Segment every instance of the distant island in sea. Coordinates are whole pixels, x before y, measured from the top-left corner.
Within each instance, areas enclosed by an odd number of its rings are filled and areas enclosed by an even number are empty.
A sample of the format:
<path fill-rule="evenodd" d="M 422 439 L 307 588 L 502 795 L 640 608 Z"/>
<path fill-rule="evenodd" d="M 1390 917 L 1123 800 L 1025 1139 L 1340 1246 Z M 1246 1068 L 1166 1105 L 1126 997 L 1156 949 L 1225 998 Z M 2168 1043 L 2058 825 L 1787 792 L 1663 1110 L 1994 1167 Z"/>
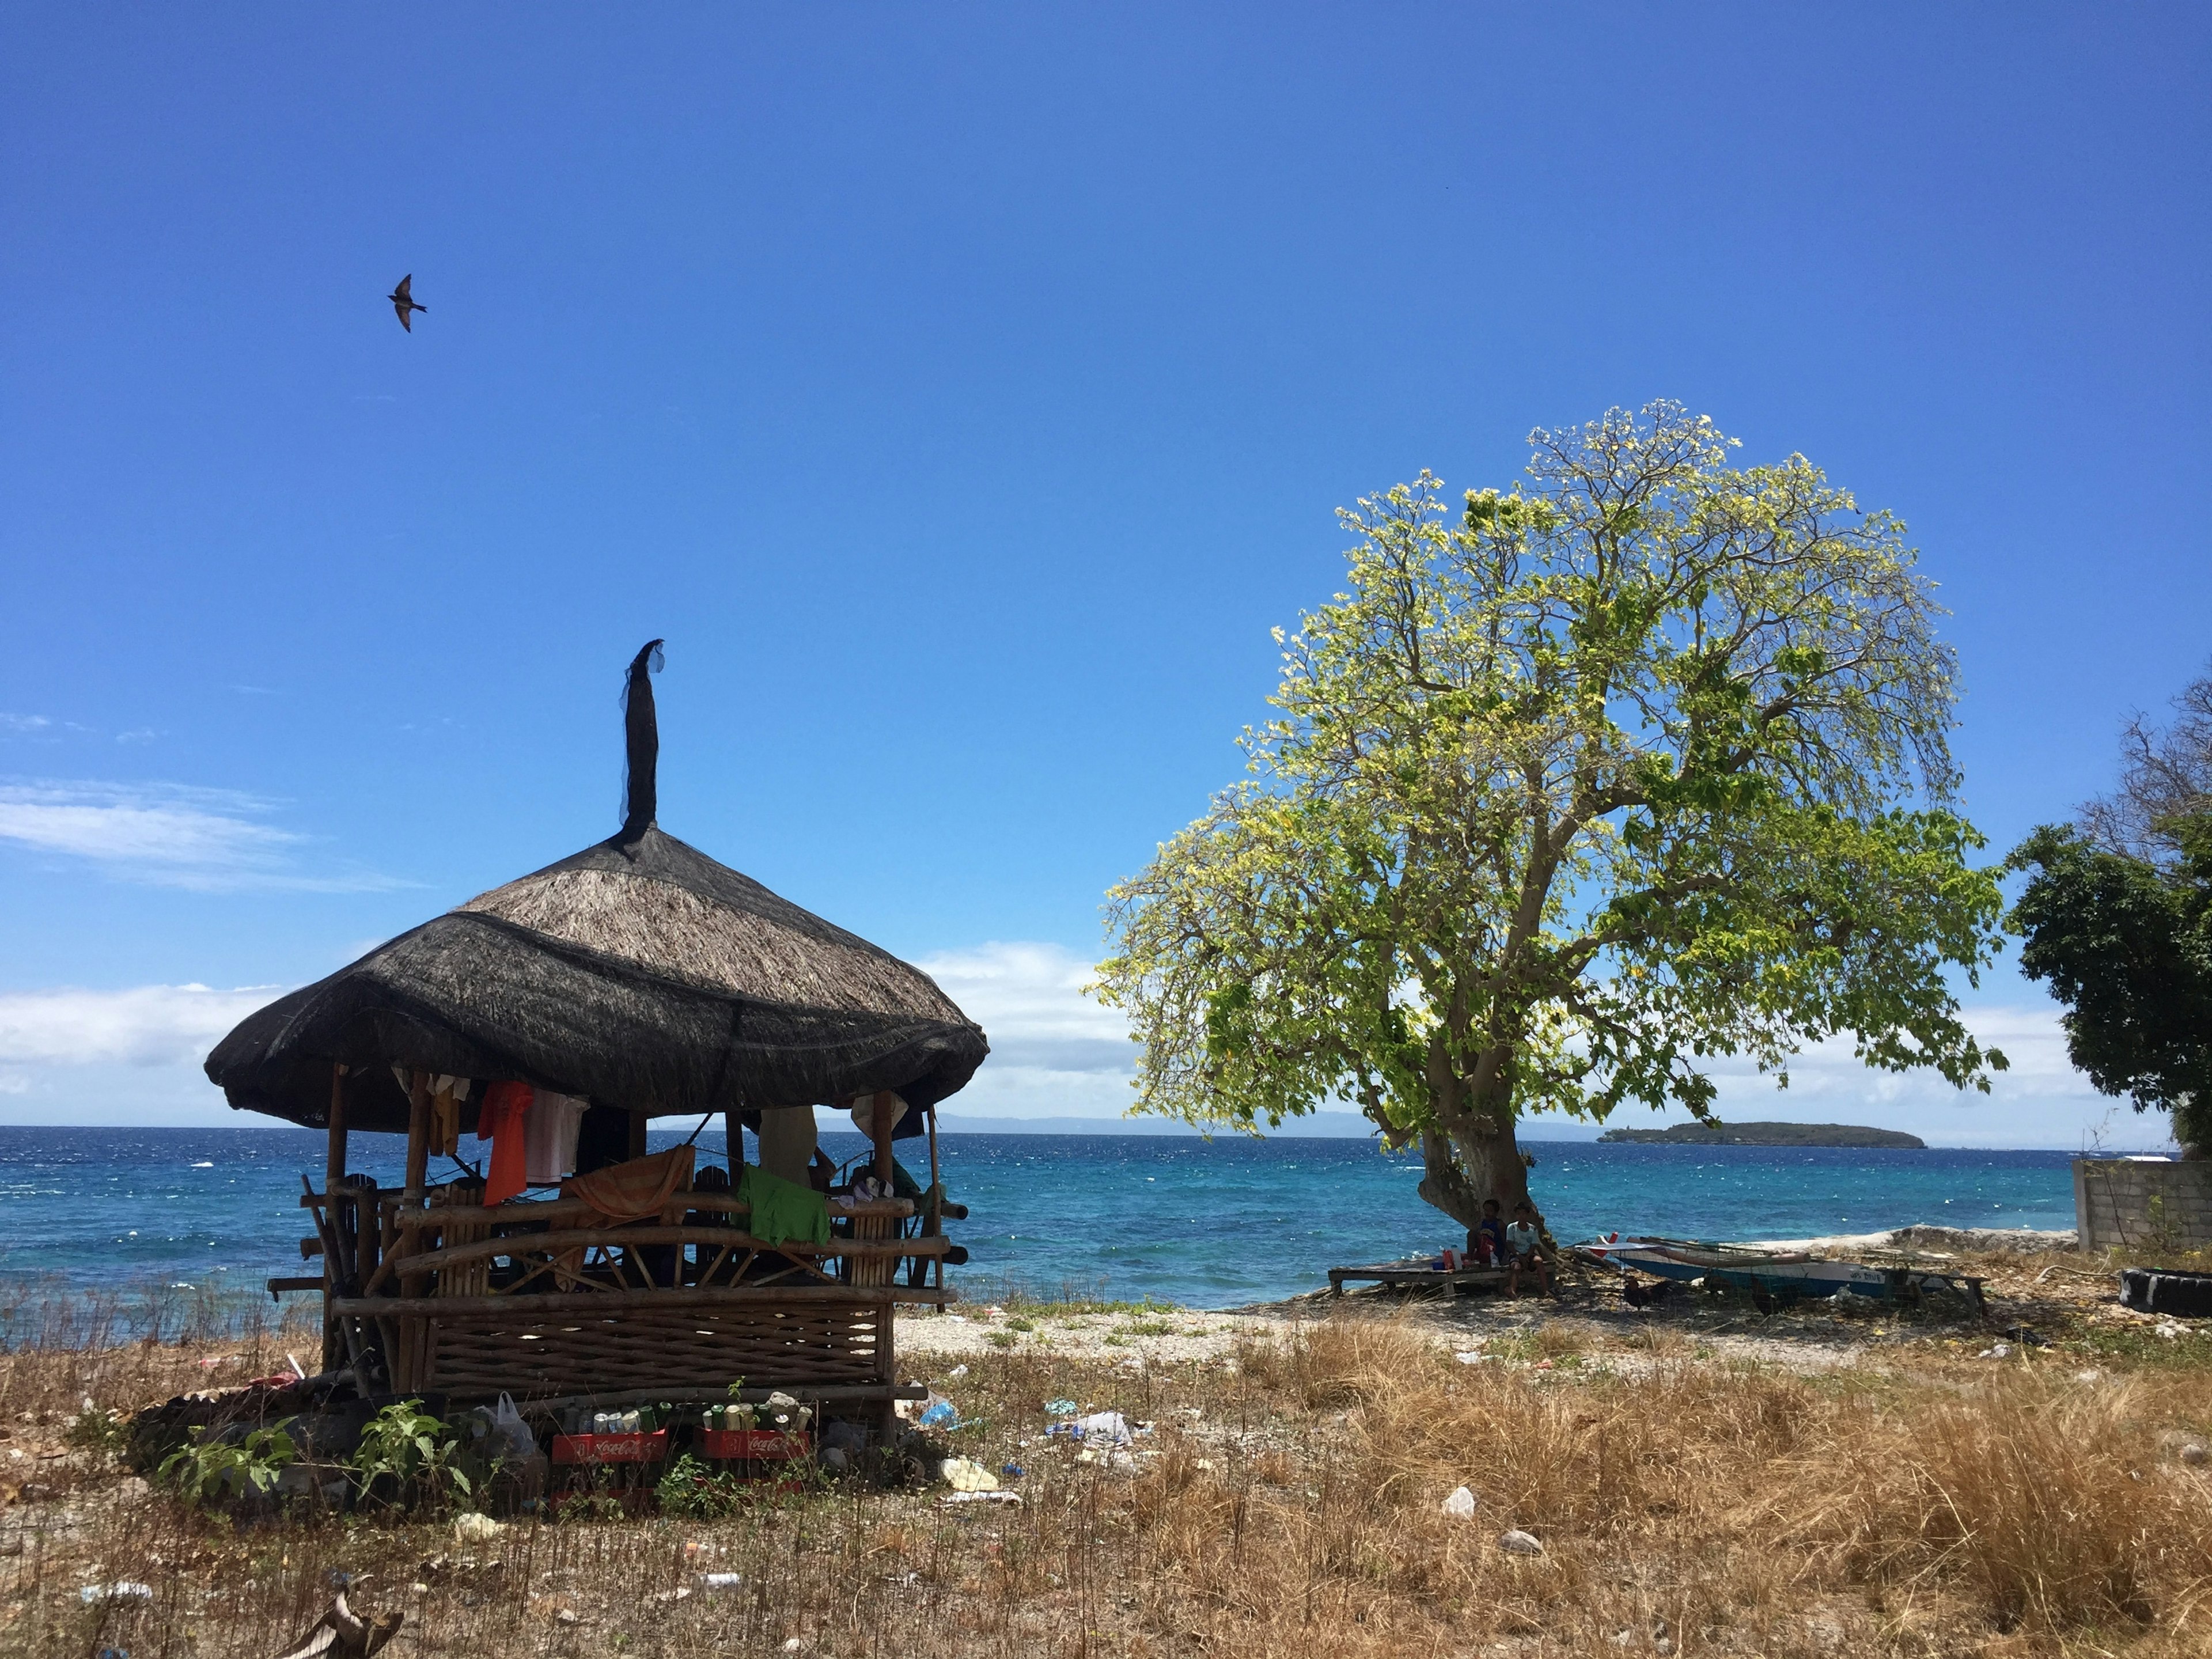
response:
<path fill-rule="evenodd" d="M 1925 1142 L 1911 1133 L 1859 1126 L 1768 1121 L 1723 1124 L 1685 1123 L 1652 1130 L 1615 1128 L 1599 1136 L 1601 1142 L 1747 1146 L 1925 1149 Z"/>

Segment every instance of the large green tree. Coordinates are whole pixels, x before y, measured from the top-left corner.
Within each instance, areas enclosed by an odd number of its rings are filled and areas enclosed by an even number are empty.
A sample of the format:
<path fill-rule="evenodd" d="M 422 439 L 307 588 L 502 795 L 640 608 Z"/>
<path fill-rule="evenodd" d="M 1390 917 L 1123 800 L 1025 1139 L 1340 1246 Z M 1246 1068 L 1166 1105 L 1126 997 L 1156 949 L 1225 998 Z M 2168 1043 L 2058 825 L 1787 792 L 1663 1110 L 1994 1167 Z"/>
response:
<path fill-rule="evenodd" d="M 1141 1048 L 1139 1109 L 1244 1129 L 1336 1103 L 1354 1102 L 1395 1146 L 1419 1142 L 1428 1201 L 1471 1225 L 1486 1195 L 1516 1201 L 1528 1188 L 1515 1124 L 1537 1109 L 1601 1119 L 1628 1100 L 1709 1114 L 1712 1056 L 1745 1054 L 1780 1075 L 1800 1044 L 1849 1032 L 1865 1061 L 1893 1070 L 1926 1065 L 1963 1088 L 2004 1063 L 1962 1025 L 1946 975 L 1988 961 L 2002 906 L 1994 874 L 1969 862 L 1981 838 L 1953 809 L 1954 658 L 1934 633 L 1938 608 L 1894 518 L 1864 513 L 1802 458 L 1741 468 L 1711 422 L 1665 404 L 1532 440 L 1531 488 L 1470 492 L 1455 511 L 1428 473 L 1340 514 L 1353 537 L 1346 590 L 1287 637 L 1275 719 L 1243 737 L 1250 774 L 1109 896 L 1114 954 L 1099 967 L 1096 994 L 1127 1012 Z"/>
<path fill-rule="evenodd" d="M 2102 1092 L 2130 1097 L 2137 1112 L 2155 1108 L 2171 1112 L 2176 1139 L 2199 1153 L 2212 1151 L 2212 675 L 2194 682 L 2175 699 L 2178 720 L 2162 732 L 2138 717 L 2128 726 L 2120 788 L 2083 809 L 2076 826 L 2040 826 L 2010 857 L 2014 868 L 2033 871 L 2010 920 L 2025 938 L 2021 966 L 2030 977 L 2045 981 L 2063 1005 L 2070 1057 Z"/>

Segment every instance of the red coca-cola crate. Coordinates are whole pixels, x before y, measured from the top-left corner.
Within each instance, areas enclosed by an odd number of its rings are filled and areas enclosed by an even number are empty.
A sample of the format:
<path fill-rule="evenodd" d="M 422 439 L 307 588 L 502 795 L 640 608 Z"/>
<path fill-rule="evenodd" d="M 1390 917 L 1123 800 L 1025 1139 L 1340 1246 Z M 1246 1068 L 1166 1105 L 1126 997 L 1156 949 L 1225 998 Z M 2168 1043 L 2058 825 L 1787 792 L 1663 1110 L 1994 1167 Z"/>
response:
<path fill-rule="evenodd" d="M 698 1442 L 702 1455 L 714 1460 L 789 1461 L 803 1459 L 811 1455 L 811 1436 L 805 1431 L 737 1430 L 702 1430 Z"/>
<path fill-rule="evenodd" d="M 637 1432 L 556 1435 L 552 1449 L 552 1462 L 556 1464 L 653 1463 L 666 1459 L 670 1435 L 665 1429 L 648 1432 Z"/>

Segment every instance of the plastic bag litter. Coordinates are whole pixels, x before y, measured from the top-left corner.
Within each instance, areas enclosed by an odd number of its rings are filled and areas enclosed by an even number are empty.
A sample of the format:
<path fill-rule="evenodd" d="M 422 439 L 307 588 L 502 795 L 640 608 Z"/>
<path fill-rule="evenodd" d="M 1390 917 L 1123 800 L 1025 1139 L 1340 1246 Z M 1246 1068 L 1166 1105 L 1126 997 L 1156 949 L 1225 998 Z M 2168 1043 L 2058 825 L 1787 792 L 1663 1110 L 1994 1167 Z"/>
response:
<path fill-rule="evenodd" d="M 457 1516 L 453 1524 L 453 1531 L 457 1540 L 465 1543 L 488 1541 L 499 1536 L 503 1530 L 503 1524 L 480 1512 L 469 1511 Z"/>
<path fill-rule="evenodd" d="M 743 1583 L 742 1575 L 735 1572 L 716 1571 L 700 1575 L 703 1587 L 710 1590 L 733 1589 Z"/>
<path fill-rule="evenodd" d="M 1048 1433 L 1068 1434 L 1085 1442 L 1101 1442 L 1115 1445 L 1127 1445 L 1133 1438 L 1130 1428 L 1121 1413 L 1109 1411 L 1093 1413 L 1070 1423 L 1053 1425 Z"/>
<path fill-rule="evenodd" d="M 963 1363 L 954 1367 L 948 1374 L 951 1378 L 957 1379 L 965 1376 L 969 1374 L 969 1367 Z"/>
<path fill-rule="evenodd" d="M 1462 1485 L 1443 1500 L 1441 1507 L 1443 1514 L 1455 1519 L 1466 1520 L 1474 1518 L 1480 1504 L 1469 1487 Z"/>
<path fill-rule="evenodd" d="M 537 1455 L 538 1449 L 537 1439 L 509 1394 L 502 1393 L 492 1414 L 491 1429 L 487 1449 L 495 1460 L 519 1463 Z"/>
<path fill-rule="evenodd" d="M 111 1583 L 82 1586 L 80 1591 L 81 1601 L 86 1604 L 117 1601 L 150 1601 L 154 1595 L 150 1585 L 133 1581 L 118 1581 Z"/>
<path fill-rule="evenodd" d="M 1005 1491 L 956 1491 L 944 1494 L 939 1502 L 945 1504 L 981 1503 L 1021 1504 L 1024 1501 L 1021 1494 Z"/>
<path fill-rule="evenodd" d="M 1513 1529 L 1502 1534 L 1498 1540 L 1499 1548 L 1507 1553 L 1533 1556 L 1544 1554 L 1544 1547 L 1534 1535 L 1519 1529 Z"/>
<path fill-rule="evenodd" d="M 998 1491 L 1000 1483 L 997 1477 L 988 1469 L 969 1459 L 956 1457 L 945 1459 L 940 1466 L 939 1475 L 957 1492 L 983 1492 Z"/>
<path fill-rule="evenodd" d="M 945 1396 L 932 1389 L 922 1401 L 902 1400 L 894 1402 L 894 1412 L 901 1420 L 922 1423 L 930 1426 L 957 1427 L 957 1413 Z M 933 1413 L 951 1413 L 951 1420 Z"/>
<path fill-rule="evenodd" d="M 1080 1410 L 1077 1401 L 1062 1396 L 1045 1402 L 1044 1410 L 1048 1415 L 1058 1417 L 1074 1416 Z"/>

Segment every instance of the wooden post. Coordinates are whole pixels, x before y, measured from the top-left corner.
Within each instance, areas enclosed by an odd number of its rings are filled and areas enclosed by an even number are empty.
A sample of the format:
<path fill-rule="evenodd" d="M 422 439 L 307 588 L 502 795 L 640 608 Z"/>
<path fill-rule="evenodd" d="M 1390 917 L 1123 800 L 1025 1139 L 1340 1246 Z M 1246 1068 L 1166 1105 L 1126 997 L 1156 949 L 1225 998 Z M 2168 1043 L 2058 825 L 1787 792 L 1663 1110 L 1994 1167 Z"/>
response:
<path fill-rule="evenodd" d="M 923 1230 L 926 1237 L 942 1234 L 942 1195 L 935 1110 L 933 1103 L 927 1110 L 926 1119 L 930 1171 L 930 1188 L 927 1195 L 927 1213 Z M 934 1288 L 943 1289 L 944 1262 L 941 1255 L 933 1262 Z"/>
<path fill-rule="evenodd" d="M 890 1091 L 879 1091 L 872 1097 L 871 1126 L 875 1151 L 874 1174 L 888 1191 L 892 1182 L 893 1162 L 891 1133 L 893 1127 L 892 1104 L 893 1097 Z"/>
<path fill-rule="evenodd" d="M 410 1073 L 410 1111 L 404 1204 L 408 1211 L 421 1208 L 424 1202 L 432 1121 L 429 1074 L 415 1069 Z"/>
<path fill-rule="evenodd" d="M 629 1114 L 629 1158 L 635 1159 L 647 1155 L 648 1115 L 643 1111 L 633 1110 Z"/>
<path fill-rule="evenodd" d="M 340 1188 L 346 1170 L 348 1140 L 343 1082 L 347 1066 L 333 1061 L 330 1105 L 328 1109 L 325 1194 L 333 1196 Z"/>

